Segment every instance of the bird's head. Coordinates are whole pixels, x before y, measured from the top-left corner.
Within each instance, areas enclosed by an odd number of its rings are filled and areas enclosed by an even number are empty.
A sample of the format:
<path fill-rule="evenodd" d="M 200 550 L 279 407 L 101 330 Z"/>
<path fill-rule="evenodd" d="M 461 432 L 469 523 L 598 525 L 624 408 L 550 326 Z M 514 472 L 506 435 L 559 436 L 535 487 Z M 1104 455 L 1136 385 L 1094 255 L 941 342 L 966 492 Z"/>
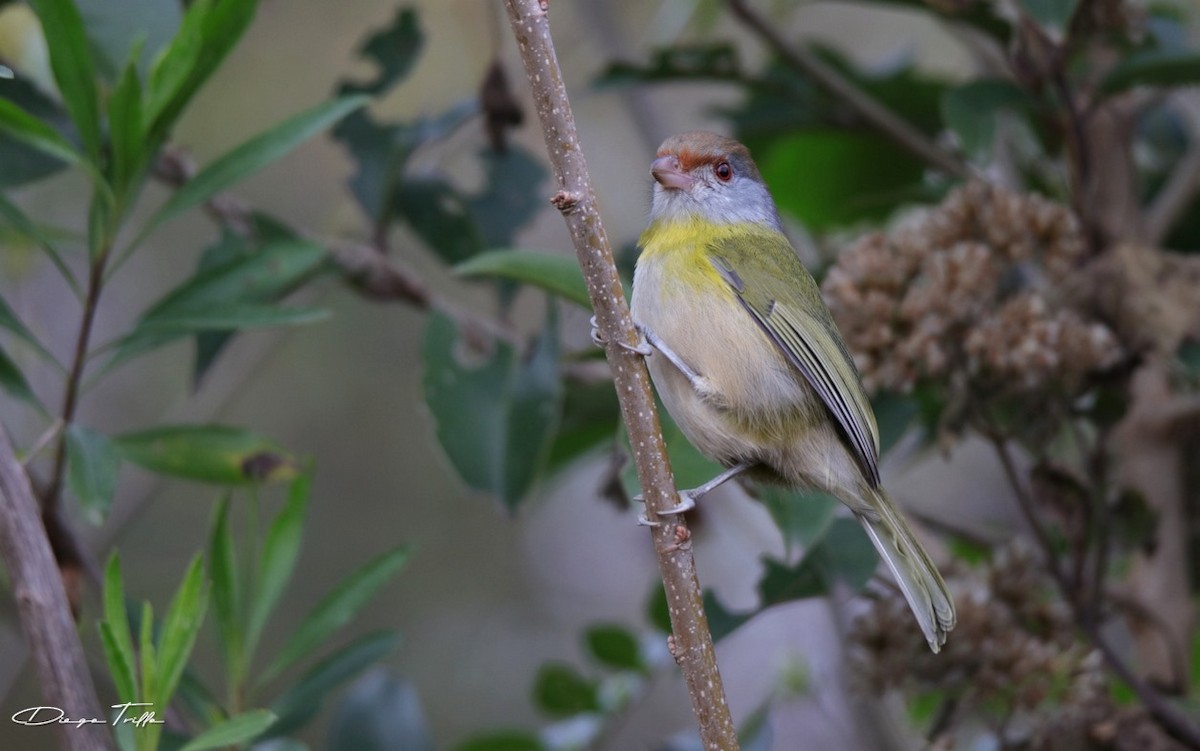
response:
<path fill-rule="evenodd" d="M 776 208 L 767 188 L 746 147 L 737 141 L 707 131 L 689 131 L 668 138 L 659 148 L 650 170 L 654 179 L 651 221 L 672 221 L 701 219 L 718 224 L 761 223 L 779 230 L 780 222 Z"/>

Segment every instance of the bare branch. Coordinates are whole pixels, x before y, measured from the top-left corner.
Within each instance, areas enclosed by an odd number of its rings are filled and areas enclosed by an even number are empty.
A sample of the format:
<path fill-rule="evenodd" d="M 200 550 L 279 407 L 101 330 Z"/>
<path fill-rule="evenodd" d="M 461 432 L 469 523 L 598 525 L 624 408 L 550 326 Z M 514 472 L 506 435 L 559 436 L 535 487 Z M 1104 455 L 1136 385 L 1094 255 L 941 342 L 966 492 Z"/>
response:
<path fill-rule="evenodd" d="M 67 718 L 104 720 L 103 714 L 93 685 L 59 570 L 49 544 L 29 479 L 16 457 L 6 432 L 0 427 L 0 550 L 10 577 L 26 641 L 34 656 L 45 704 L 61 709 Z M 72 751 L 106 751 L 113 748 L 106 724 L 56 724 L 63 748 Z"/>
<path fill-rule="evenodd" d="M 872 127 L 936 169 L 953 177 L 964 178 L 970 174 L 967 166 L 954 156 L 939 147 L 913 126 L 885 107 L 809 50 L 789 44 L 770 21 L 749 6 L 748 0 L 729 0 L 729 6 L 734 15 L 763 40 L 782 61 L 850 107 Z"/>
<path fill-rule="evenodd" d="M 645 365 L 641 357 L 620 344 L 636 345 L 637 338 L 599 213 L 550 31 L 545 0 L 504 0 L 533 94 L 534 102 L 559 190 L 552 200 L 567 223 L 587 283 L 599 330 L 608 343 L 606 348 L 650 519 L 678 501 Z M 673 653 L 683 672 L 699 727 L 703 747 L 712 751 L 728 751 L 739 748 L 733 721 L 726 701 L 707 622 L 686 523 L 682 519 L 659 517 L 663 523 L 654 529 L 652 535 L 664 584 L 673 628 Z"/>

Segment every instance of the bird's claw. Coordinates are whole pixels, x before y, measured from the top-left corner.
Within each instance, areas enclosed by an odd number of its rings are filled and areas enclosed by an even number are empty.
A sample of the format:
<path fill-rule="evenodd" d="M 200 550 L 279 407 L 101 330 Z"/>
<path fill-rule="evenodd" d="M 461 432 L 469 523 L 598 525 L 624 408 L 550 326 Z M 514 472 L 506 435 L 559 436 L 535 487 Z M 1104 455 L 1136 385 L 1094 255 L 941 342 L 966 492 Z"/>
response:
<path fill-rule="evenodd" d="M 626 350 L 644 357 L 651 355 L 653 350 L 646 340 L 638 328 L 640 340 L 637 344 L 629 344 L 625 342 L 617 342 L 618 346 Z M 595 315 L 590 318 L 591 331 L 590 329 L 590 335 L 592 342 L 597 346 L 602 348 L 608 345 L 608 339 L 600 332 Z"/>
<path fill-rule="evenodd" d="M 680 502 L 672 507 L 655 512 L 659 516 L 668 516 L 677 515 L 696 508 L 696 499 L 690 491 L 679 491 Z M 644 512 L 638 515 L 637 522 L 639 526 L 643 526 L 656 527 L 661 526 L 661 522 L 653 522 L 649 520 Z M 643 496 L 639 495 L 633 498 L 634 501 L 645 503 Z"/>

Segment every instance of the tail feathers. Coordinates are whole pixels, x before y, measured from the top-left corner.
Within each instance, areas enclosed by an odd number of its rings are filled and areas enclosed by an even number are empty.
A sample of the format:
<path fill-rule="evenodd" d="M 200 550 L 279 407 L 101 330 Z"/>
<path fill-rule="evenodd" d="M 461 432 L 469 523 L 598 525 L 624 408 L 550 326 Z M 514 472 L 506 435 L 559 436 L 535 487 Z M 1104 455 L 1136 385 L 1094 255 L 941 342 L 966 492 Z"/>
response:
<path fill-rule="evenodd" d="M 956 622 L 955 609 L 950 595 L 940 574 L 908 525 L 888 498 L 879 490 L 879 496 L 871 512 L 856 514 L 864 527 L 878 552 L 892 573 L 914 615 L 932 651 L 938 653 Z"/>

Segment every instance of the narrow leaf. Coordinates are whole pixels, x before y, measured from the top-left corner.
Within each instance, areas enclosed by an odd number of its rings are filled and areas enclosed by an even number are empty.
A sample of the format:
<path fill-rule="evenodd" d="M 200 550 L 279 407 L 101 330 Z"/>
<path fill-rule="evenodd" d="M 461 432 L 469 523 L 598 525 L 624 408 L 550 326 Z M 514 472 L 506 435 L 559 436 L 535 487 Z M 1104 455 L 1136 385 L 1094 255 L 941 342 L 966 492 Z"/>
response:
<path fill-rule="evenodd" d="M 173 195 L 148 222 L 142 233 L 144 235 L 166 221 L 200 204 L 279 158 L 349 113 L 365 105 L 368 100 L 365 96 L 350 96 L 324 103 L 293 117 L 254 137 L 211 163 Z"/>
<path fill-rule="evenodd" d="M 391 631 L 367 635 L 358 639 L 319 662 L 307 671 L 273 703 L 272 709 L 281 717 L 274 733 L 282 734 L 294 732 L 314 716 L 329 693 L 380 660 L 396 647 L 400 637 Z"/>
<path fill-rule="evenodd" d="M 455 747 L 453 751 L 546 751 L 546 745 L 533 733 L 525 731 L 502 731 L 471 739 Z"/>
<path fill-rule="evenodd" d="M 276 722 L 276 715 L 270 711 L 260 709 L 242 713 L 206 730 L 184 745 L 179 751 L 205 751 L 239 745 L 258 737 Z"/>
<path fill-rule="evenodd" d="M 283 297 L 316 273 L 327 256 L 325 249 L 313 243 L 291 239 L 277 239 L 254 252 L 239 253 L 221 262 L 201 268 L 196 274 L 171 290 L 145 312 L 132 331 L 113 345 L 114 352 L 106 367 L 111 368 L 137 355 L 197 332 L 228 331 L 244 326 L 298 324 L 318 320 L 325 315 L 322 311 L 298 308 L 292 309 L 265 305 Z"/>
<path fill-rule="evenodd" d="M 233 677 L 238 678 L 243 675 L 244 663 L 242 644 L 242 629 L 235 543 L 229 521 L 229 500 L 227 496 L 218 504 L 210 537 L 208 562 L 214 608 L 218 632 L 225 659 L 227 672 Z"/>
<path fill-rule="evenodd" d="M 117 642 L 112 626 L 104 621 L 99 621 L 98 628 L 106 661 L 119 699 L 123 702 L 137 702 L 137 686 L 132 657 L 125 655 Z"/>
<path fill-rule="evenodd" d="M 511 250 L 505 249 L 488 251 L 456 266 L 454 270 L 458 275 L 472 277 L 504 278 L 532 285 L 559 296 L 590 311 L 591 305 L 587 287 L 577 261 L 571 256 L 524 250 Z"/>
<path fill-rule="evenodd" d="M 230 485 L 236 485 L 286 480 L 294 476 L 296 464 L 292 455 L 270 440 L 252 432 L 232 427 L 216 425 L 182 425 L 178 426 L 163 426 L 117 437 L 114 441 L 125 458 L 151 471 L 183 478 Z"/>
<path fill-rule="evenodd" d="M 204 618 L 207 602 L 204 571 L 201 556 L 197 555 L 193 560 L 180 586 L 167 611 L 157 645 L 159 661 L 156 672 L 160 703 L 165 705 L 172 696 L 185 668 Z"/>
<path fill-rule="evenodd" d="M 64 138 L 54 128 L 22 109 L 11 101 L 0 98 L 0 129 L 12 137 L 48 155 L 68 163 L 78 165 L 84 162 L 83 156 Z"/>
<path fill-rule="evenodd" d="M 299 660 L 313 652 L 334 633 L 349 622 L 354 616 L 405 563 L 409 555 L 408 547 L 400 547 L 376 558 L 351 574 L 339 584 L 335 590 L 325 597 L 297 628 L 271 664 L 260 677 L 260 683 L 268 682 Z"/>
<path fill-rule="evenodd" d="M 58 365 L 57 360 L 37 339 L 30 330 L 16 315 L 2 297 L 0 297 L 0 328 L 4 328 L 32 347 L 38 354 L 53 364 Z M 9 208 L 15 210 L 22 218 L 28 220 L 0 194 L 0 213 L 12 220 L 8 213 Z M 18 230 L 25 234 L 26 227 L 18 225 Z"/>
<path fill-rule="evenodd" d="M 124 195 L 140 174 L 147 159 L 149 147 L 144 138 L 142 127 L 142 91 L 135 60 L 131 60 L 108 99 L 109 133 L 112 148 L 111 167 L 111 177 L 114 190 L 118 195 Z"/>
<path fill-rule="evenodd" d="M 148 141 L 156 145 L 166 137 L 181 112 L 241 38 L 254 16 L 257 8 L 257 0 L 196 0 L 189 5 L 181 24 L 170 44 L 153 65 L 147 89 L 147 101 L 144 114 Z"/>
<path fill-rule="evenodd" d="M 1193 51 L 1170 49 L 1157 49 L 1133 54 L 1121 59 L 1108 74 L 1100 87 L 1105 93 L 1112 94 L 1137 86 L 1186 86 L 1200 83 L 1200 54 Z"/>
<path fill-rule="evenodd" d="M 66 428 L 67 474 L 68 487 L 78 500 L 92 523 L 99 524 L 106 518 L 115 491 L 120 460 L 120 454 L 105 435 L 73 422 Z"/>
<path fill-rule="evenodd" d="M 0 348 L 0 387 L 14 396 L 29 404 L 45 415 L 46 410 L 36 396 L 24 375 L 16 364 L 2 348 Z"/>
<path fill-rule="evenodd" d="M 103 602 L 104 622 L 111 632 L 113 642 L 118 658 L 128 664 L 123 668 L 133 674 L 135 662 L 135 652 L 125 602 L 119 555 L 114 552 L 106 565 L 104 577 Z"/>
<path fill-rule="evenodd" d="M 99 162 L 101 150 L 100 108 L 94 68 L 82 18 L 73 0 L 30 0 L 30 4 L 39 18 L 44 32 L 54 76 L 68 111 L 80 134 L 87 152 L 95 164 Z"/>
<path fill-rule="evenodd" d="M 261 554 L 259 586 L 252 601 L 246 639 L 247 653 L 252 655 L 265 624 L 291 578 L 299 554 L 312 479 L 308 474 L 301 474 L 292 482 L 287 501 L 271 525 Z"/>
<path fill-rule="evenodd" d="M 329 317 L 329 311 L 315 308 L 289 307 L 243 303 L 205 309 L 170 311 L 145 318 L 129 337 L 134 338 L 140 335 L 170 335 L 174 337 L 190 335 L 204 331 L 233 331 L 242 329 L 305 324 L 320 321 Z"/>

